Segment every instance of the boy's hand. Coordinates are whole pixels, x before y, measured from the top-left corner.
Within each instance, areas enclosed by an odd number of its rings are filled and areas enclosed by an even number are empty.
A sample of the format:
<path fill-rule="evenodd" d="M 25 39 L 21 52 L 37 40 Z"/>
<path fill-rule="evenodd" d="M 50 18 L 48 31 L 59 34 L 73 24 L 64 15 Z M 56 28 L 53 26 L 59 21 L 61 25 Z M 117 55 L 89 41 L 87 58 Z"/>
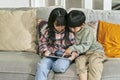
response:
<path fill-rule="evenodd" d="M 68 55 L 70 55 L 72 51 L 69 47 L 68 49 L 65 50 L 65 54 Z"/>
<path fill-rule="evenodd" d="M 45 51 L 44 55 L 42 56 L 49 56 L 51 53 L 49 51 Z"/>
<path fill-rule="evenodd" d="M 71 61 L 73 61 L 76 57 L 77 52 L 76 54 L 76 52 L 72 52 L 71 57 L 67 58 Z"/>
<path fill-rule="evenodd" d="M 72 51 L 69 47 L 68 49 L 66 49 L 63 55 L 63 57 L 66 56 L 70 56 Z"/>

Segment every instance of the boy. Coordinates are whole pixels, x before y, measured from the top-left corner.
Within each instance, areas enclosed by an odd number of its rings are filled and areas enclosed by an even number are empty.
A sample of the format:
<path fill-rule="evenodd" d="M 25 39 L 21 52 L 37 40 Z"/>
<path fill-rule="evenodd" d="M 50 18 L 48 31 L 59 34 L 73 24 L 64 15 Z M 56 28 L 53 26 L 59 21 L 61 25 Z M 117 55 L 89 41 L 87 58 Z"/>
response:
<path fill-rule="evenodd" d="M 103 68 L 103 62 L 105 59 L 104 51 L 102 46 L 97 42 L 95 38 L 91 28 L 87 25 L 85 23 L 86 18 L 84 13 L 81 11 L 75 10 L 73 10 L 69 12 L 67 18 L 68 27 L 69 27 L 71 31 L 75 34 L 75 37 L 76 43 L 68 48 L 65 52 L 64 55 L 71 55 L 73 51 L 74 52 L 77 52 L 79 55 L 79 57 L 75 60 L 76 64 L 76 69 L 77 73 L 79 76 L 80 80 L 100 80 L 101 78 L 101 76 Z"/>

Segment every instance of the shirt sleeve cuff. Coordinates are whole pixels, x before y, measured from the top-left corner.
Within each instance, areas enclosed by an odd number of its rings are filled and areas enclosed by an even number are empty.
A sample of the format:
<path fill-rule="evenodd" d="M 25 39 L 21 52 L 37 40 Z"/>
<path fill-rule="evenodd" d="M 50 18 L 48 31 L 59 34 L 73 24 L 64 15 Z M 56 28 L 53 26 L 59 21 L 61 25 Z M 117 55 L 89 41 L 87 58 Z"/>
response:
<path fill-rule="evenodd" d="M 76 51 L 74 47 L 75 46 L 71 46 L 69 47 L 72 51 Z"/>

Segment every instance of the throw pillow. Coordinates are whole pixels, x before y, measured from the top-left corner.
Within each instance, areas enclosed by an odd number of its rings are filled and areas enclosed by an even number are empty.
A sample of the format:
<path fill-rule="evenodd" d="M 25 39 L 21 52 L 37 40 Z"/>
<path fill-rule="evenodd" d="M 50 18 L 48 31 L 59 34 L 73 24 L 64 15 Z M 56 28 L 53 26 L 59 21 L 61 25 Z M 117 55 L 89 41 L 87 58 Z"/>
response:
<path fill-rule="evenodd" d="M 119 57 L 120 59 L 120 33 L 119 35 L 120 31 L 120 25 L 118 24 L 114 24 L 109 22 L 99 21 L 98 34 L 98 40 L 103 46 L 105 50 L 106 55 L 107 57 L 118 58 Z"/>
<path fill-rule="evenodd" d="M 0 50 L 7 51 L 35 51 L 35 48 L 36 44 L 35 46 L 36 34 L 36 13 L 35 9 L 31 9 L 33 8 L 29 9 L 1 9 L 0 12 Z"/>

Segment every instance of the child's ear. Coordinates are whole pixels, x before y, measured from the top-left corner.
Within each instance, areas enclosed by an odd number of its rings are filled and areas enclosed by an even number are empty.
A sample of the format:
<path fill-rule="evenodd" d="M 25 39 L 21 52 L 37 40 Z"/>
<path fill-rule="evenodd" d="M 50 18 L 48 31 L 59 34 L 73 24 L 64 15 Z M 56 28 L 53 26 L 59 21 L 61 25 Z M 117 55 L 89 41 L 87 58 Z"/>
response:
<path fill-rule="evenodd" d="M 82 24 L 85 25 L 85 23 Z"/>
<path fill-rule="evenodd" d="M 81 27 L 84 27 L 85 25 L 85 23 L 82 23 Z"/>

